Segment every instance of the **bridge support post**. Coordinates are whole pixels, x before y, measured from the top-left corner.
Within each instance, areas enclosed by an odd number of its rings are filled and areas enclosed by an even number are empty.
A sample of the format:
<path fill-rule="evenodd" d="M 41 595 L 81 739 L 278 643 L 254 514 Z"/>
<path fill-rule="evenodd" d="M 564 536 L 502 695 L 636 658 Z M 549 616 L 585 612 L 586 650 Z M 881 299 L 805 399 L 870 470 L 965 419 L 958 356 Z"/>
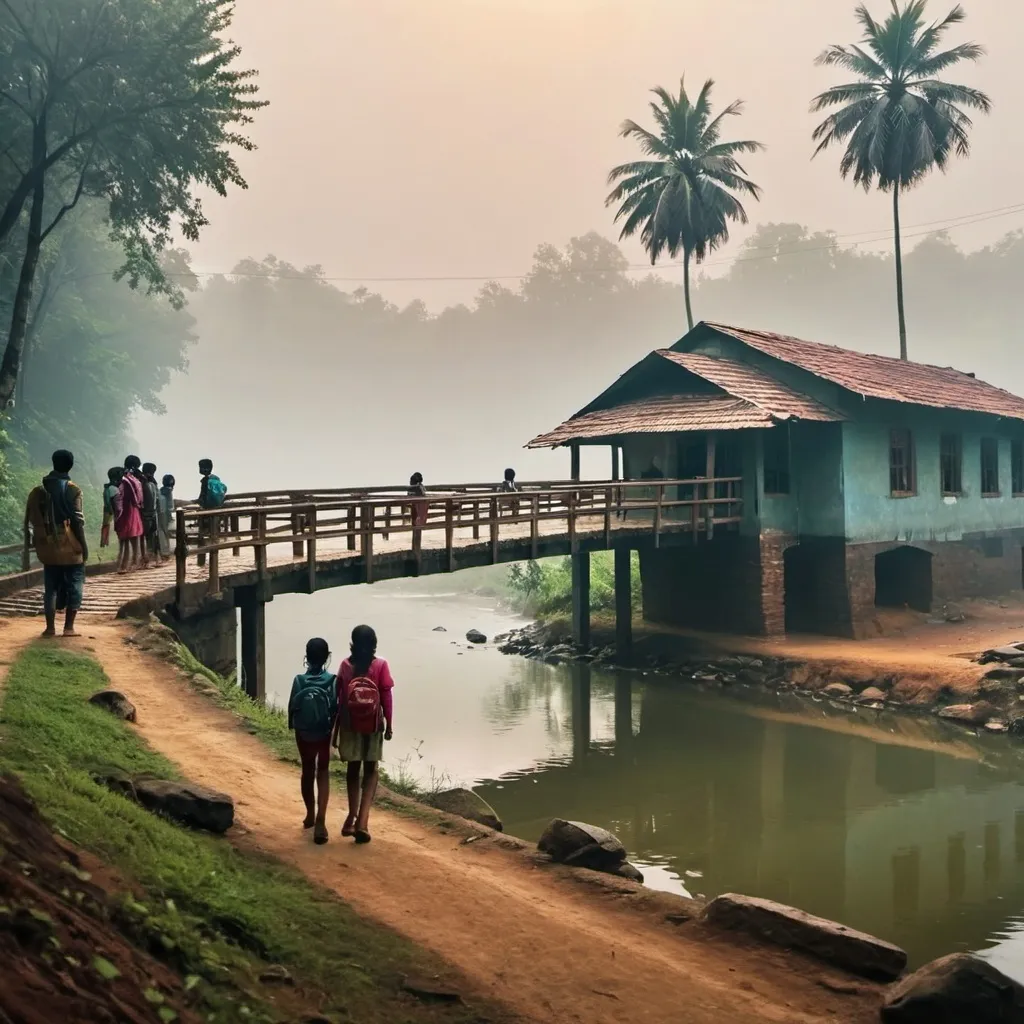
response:
<path fill-rule="evenodd" d="M 252 587 L 239 592 L 239 599 L 241 634 L 241 683 L 245 693 L 252 699 L 261 703 L 265 701 L 266 667 L 266 603 L 258 588 Z"/>
<path fill-rule="evenodd" d="M 576 664 L 572 666 L 571 703 L 573 746 L 573 759 L 579 761 L 586 758 L 589 751 L 591 736 L 591 667 L 587 664 Z"/>
<path fill-rule="evenodd" d="M 573 637 L 577 644 L 585 648 L 590 646 L 590 552 L 579 552 L 572 555 L 572 617 Z"/>
<path fill-rule="evenodd" d="M 631 550 L 627 547 L 615 547 L 614 552 L 614 574 L 616 630 L 616 656 L 619 661 L 624 661 L 630 657 L 632 648 L 632 591 Z"/>

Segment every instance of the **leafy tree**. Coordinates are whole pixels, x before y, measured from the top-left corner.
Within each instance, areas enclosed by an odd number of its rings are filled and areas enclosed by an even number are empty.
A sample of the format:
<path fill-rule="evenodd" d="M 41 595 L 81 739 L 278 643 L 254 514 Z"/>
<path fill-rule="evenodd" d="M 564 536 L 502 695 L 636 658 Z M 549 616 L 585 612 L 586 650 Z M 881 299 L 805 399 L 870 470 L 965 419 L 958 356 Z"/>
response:
<path fill-rule="evenodd" d="M 161 256 L 175 229 L 193 241 L 207 222 L 196 191 L 202 186 L 223 195 L 230 185 L 246 187 L 232 151 L 253 148 L 241 130 L 258 106 L 253 72 L 233 67 L 240 50 L 224 37 L 232 18 L 233 0 L 22 0 L 0 0 L 0 145 L 3 157 L 0 183 L 0 252 L 12 263 L 16 251 L 19 269 L 0 375 L 0 409 L 7 408 L 14 393 L 29 323 L 33 287 L 45 239 L 84 196 L 100 197 L 108 203 L 111 231 L 125 253 L 117 273 L 136 287 L 141 281 L 180 300 L 180 293 L 162 272 Z M 9 240 L 18 227 L 24 230 L 24 245 L 18 250 Z"/>
<path fill-rule="evenodd" d="M 965 61 L 977 61 L 985 51 L 977 44 L 965 43 L 943 51 L 938 47 L 949 28 L 965 20 L 965 11 L 957 4 L 943 20 L 925 24 L 926 0 L 911 0 L 901 9 L 896 0 L 891 0 L 892 11 L 883 24 L 875 21 L 863 3 L 856 8 L 856 15 L 865 32 L 861 45 L 832 45 L 817 58 L 820 65 L 839 67 L 858 76 L 853 83 L 834 86 L 817 96 L 812 103 L 812 112 L 833 111 L 815 128 L 816 155 L 834 144 L 846 146 L 839 168 L 844 179 L 851 174 L 856 185 L 892 192 L 900 356 L 908 359 L 900 227 L 900 193 L 920 182 L 935 166 L 944 172 L 952 156 L 968 156 L 971 120 L 962 107 L 989 112 L 991 100 L 978 89 L 946 82 L 938 77 L 943 71 Z"/>
<path fill-rule="evenodd" d="M 702 262 L 708 254 L 729 240 L 729 221 L 747 222 L 748 218 L 739 196 L 760 197 L 760 189 L 747 175 L 737 156 L 762 150 L 762 144 L 752 141 L 721 142 L 723 119 L 741 114 L 742 102 L 737 100 L 713 118 L 710 98 L 714 81 L 706 81 L 695 103 L 691 103 L 682 80 L 678 97 L 659 87 L 653 90 L 659 101 L 650 103 L 656 127 L 653 133 L 629 119 L 622 123 L 621 137 L 637 139 L 646 159 L 623 164 L 611 169 L 607 183 L 616 185 L 607 198 L 606 205 L 619 205 L 615 220 L 624 219 L 620 239 L 639 233 L 653 265 L 665 250 L 673 258 L 682 250 L 684 267 L 684 294 L 689 328 L 694 326 L 690 293 L 690 262 Z"/>

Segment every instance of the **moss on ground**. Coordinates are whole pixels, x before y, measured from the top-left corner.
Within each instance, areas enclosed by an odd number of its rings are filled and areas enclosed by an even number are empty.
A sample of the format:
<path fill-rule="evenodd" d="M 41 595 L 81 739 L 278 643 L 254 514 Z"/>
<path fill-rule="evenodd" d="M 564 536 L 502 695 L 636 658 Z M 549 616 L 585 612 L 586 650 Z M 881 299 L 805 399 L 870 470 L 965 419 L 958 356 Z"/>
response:
<path fill-rule="evenodd" d="M 402 977 L 433 977 L 446 969 L 435 958 L 385 928 L 364 921 L 347 904 L 276 861 L 232 846 L 229 841 L 180 828 L 94 782 L 91 773 L 108 767 L 175 778 L 175 766 L 153 751 L 125 724 L 86 701 L 90 695 L 110 684 L 94 660 L 41 642 L 29 648 L 10 669 L 0 713 L 0 769 L 16 771 L 48 821 L 64 836 L 107 862 L 139 889 L 123 895 L 123 927 L 188 978 L 199 1007 L 210 1020 L 280 1020 L 283 1015 L 257 981 L 269 964 L 282 965 L 299 981 L 299 986 L 331 1019 L 365 1024 L 453 1022 L 506 1019 L 502 1010 L 484 1016 L 465 1004 L 427 1005 L 403 992 Z M 259 736 L 284 757 L 290 737 L 281 716 L 252 704 L 241 704 L 224 683 L 220 699 L 250 722 Z"/>

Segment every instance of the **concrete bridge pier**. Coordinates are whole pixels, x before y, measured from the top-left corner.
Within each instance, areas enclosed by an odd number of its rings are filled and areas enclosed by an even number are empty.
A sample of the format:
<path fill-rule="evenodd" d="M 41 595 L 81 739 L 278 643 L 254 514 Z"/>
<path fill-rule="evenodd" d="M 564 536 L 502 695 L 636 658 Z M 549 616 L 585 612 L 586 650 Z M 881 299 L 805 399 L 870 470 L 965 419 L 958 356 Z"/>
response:
<path fill-rule="evenodd" d="M 240 644 L 241 650 L 240 683 L 245 693 L 253 700 L 264 703 L 266 693 L 266 605 L 272 598 L 268 588 L 258 585 L 236 589 L 234 594 L 239 613 L 241 632 Z"/>
<path fill-rule="evenodd" d="M 632 652 L 632 598 L 631 549 L 627 547 L 615 547 L 614 553 L 615 620 L 616 624 L 616 657 L 621 661 L 628 659 Z"/>
<path fill-rule="evenodd" d="M 591 560 L 589 552 L 579 552 L 571 555 L 572 575 L 572 625 L 573 637 L 577 644 L 585 648 L 590 647 L 590 582 Z"/>

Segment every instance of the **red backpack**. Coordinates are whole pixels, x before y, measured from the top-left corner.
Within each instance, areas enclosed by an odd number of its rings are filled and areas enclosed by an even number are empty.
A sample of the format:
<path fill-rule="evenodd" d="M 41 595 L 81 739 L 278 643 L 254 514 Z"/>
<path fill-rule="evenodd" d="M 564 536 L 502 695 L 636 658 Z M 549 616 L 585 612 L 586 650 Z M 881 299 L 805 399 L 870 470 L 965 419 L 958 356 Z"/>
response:
<path fill-rule="evenodd" d="M 382 714 L 379 686 L 366 675 L 353 678 L 348 684 L 346 691 L 344 713 L 348 730 L 358 734 L 374 734 L 380 730 Z"/>

